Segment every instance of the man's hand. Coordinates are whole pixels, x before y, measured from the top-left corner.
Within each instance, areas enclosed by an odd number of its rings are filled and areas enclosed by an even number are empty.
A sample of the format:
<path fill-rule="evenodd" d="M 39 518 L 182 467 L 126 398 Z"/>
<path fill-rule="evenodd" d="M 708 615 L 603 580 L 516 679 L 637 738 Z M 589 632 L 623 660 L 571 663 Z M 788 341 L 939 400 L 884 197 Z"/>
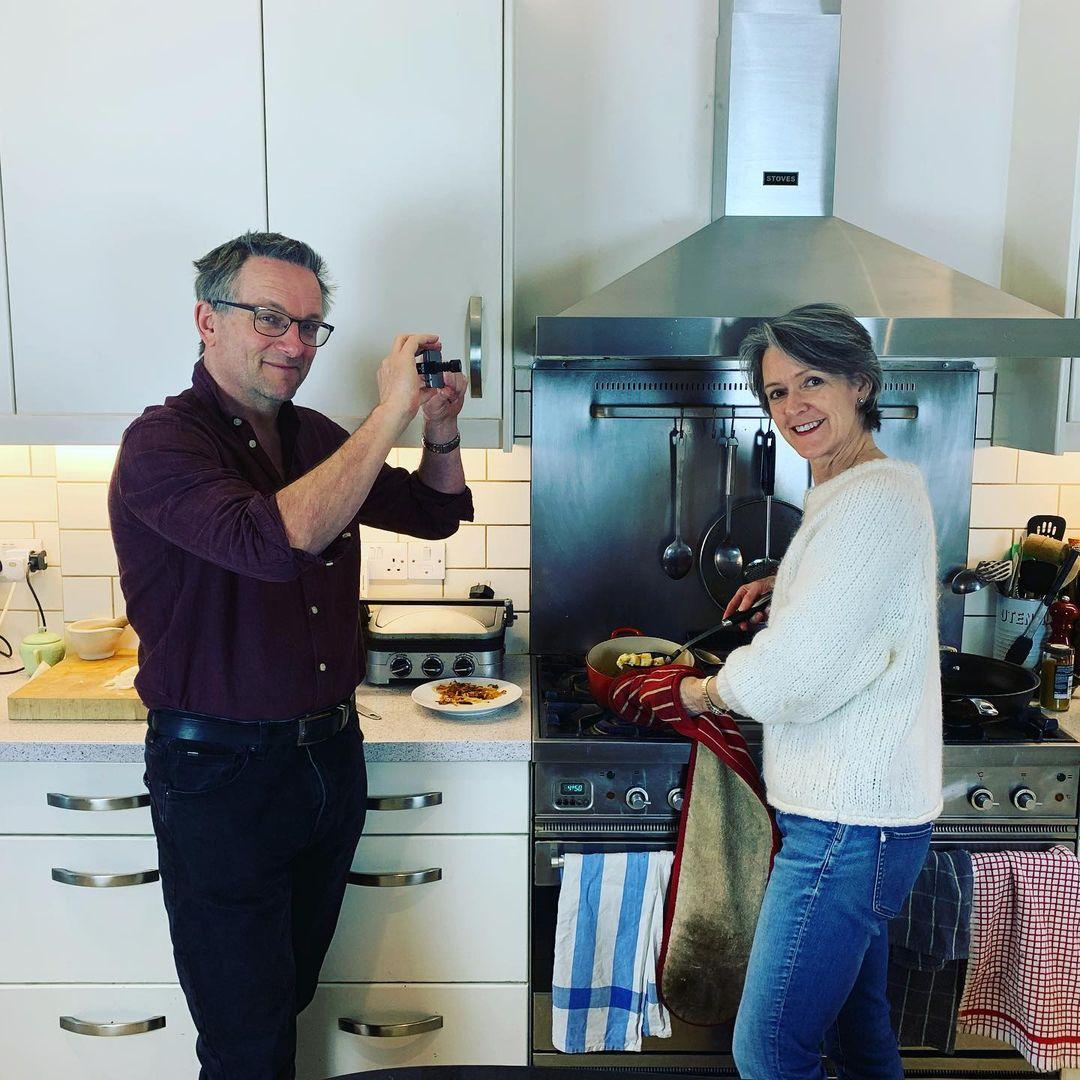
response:
<path fill-rule="evenodd" d="M 425 433 L 431 442 L 449 442 L 457 432 L 457 417 L 462 409 L 468 384 L 467 376 L 462 373 L 445 372 L 444 377 L 445 385 L 441 388 L 435 388 L 432 395 L 423 404 Z"/>
<path fill-rule="evenodd" d="M 380 364 L 377 376 L 380 402 L 400 418 L 402 431 L 409 424 L 419 409 L 439 394 L 438 389 L 426 387 L 416 368 L 416 355 L 425 349 L 442 347 L 438 336 L 431 334 L 404 334 L 396 336 L 390 351 Z"/>

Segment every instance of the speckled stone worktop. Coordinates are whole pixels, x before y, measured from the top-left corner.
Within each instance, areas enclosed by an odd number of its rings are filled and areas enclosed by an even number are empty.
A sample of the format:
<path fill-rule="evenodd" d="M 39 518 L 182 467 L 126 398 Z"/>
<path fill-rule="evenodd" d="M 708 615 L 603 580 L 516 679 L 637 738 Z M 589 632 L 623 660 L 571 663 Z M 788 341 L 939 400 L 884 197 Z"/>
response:
<path fill-rule="evenodd" d="M 365 736 L 366 757 L 370 761 L 529 761 L 531 750 L 531 697 L 529 657 L 512 655 L 505 662 L 504 678 L 523 687 L 521 700 L 486 717 L 469 720 L 448 717 L 413 703 L 409 689 L 362 685 L 358 692 L 361 726 Z M 72 761 L 141 762 L 146 723 L 127 721 L 11 721 L 7 713 L 7 695 L 27 680 L 21 675 L 0 676 L 0 761 Z"/>

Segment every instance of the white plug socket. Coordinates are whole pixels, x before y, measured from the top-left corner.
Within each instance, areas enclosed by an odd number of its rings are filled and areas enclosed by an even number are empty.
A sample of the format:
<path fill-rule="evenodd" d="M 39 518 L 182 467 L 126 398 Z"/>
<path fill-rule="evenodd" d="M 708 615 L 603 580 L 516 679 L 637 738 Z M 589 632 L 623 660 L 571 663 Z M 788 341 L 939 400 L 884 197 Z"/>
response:
<path fill-rule="evenodd" d="M 372 580 L 400 580 L 408 577 L 408 544 L 401 542 L 364 542 L 362 546 L 361 560 L 366 569 L 366 576 Z"/>
<path fill-rule="evenodd" d="M 0 582 L 22 582 L 25 578 L 31 552 L 39 551 L 40 545 L 36 539 L 13 539 L 11 540 L 0 540 Z"/>
<path fill-rule="evenodd" d="M 408 546 L 408 576 L 410 580 L 445 580 L 445 543 L 438 541 L 409 541 Z"/>

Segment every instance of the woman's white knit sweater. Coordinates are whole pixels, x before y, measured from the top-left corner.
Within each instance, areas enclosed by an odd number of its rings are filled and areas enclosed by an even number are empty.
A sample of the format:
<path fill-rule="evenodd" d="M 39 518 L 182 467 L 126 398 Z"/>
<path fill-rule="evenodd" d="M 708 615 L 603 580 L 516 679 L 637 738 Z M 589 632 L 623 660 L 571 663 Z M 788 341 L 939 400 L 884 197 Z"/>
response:
<path fill-rule="evenodd" d="M 936 548 L 932 516 L 921 474 L 914 465 L 887 458 L 862 463 L 811 489 L 805 497 L 805 516 L 782 561 L 776 580 L 768 624 L 747 646 L 734 651 L 716 680 L 716 692 L 734 711 L 763 723 L 764 775 L 769 803 L 782 811 L 841 823 L 889 826 L 923 823 L 937 817 L 942 807 L 942 724 L 937 622 Z"/>

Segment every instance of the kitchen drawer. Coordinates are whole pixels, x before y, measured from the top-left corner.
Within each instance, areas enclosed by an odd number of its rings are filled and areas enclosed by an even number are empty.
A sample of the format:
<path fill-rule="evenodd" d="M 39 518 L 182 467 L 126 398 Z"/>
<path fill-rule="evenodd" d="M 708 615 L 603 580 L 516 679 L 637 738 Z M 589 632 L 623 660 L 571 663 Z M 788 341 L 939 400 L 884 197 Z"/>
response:
<path fill-rule="evenodd" d="M 179 986 L 0 986 L 0 1072 L 6 1080 L 143 1080 L 190 1080 L 199 1073 L 195 1047 L 196 1032 Z M 60 1017 L 71 1017 L 88 1022 L 139 1021 L 164 1016 L 166 1025 L 155 1030 L 114 1037 L 100 1037 L 69 1032 L 60 1027 Z"/>
<path fill-rule="evenodd" d="M 529 830 L 529 762 L 369 762 L 368 767 L 369 801 L 404 796 L 441 796 L 441 803 L 405 809 L 369 809 L 364 834 L 473 833 L 527 834 Z"/>
<path fill-rule="evenodd" d="M 176 975 L 159 881 L 106 887 L 89 887 L 53 881 L 53 868 L 86 873 L 127 875 L 157 869 L 156 843 L 152 837 L 110 837 L 0 836 L 0 983 L 94 982 L 174 982 Z"/>
<path fill-rule="evenodd" d="M 358 1071 L 420 1065 L 526 1065 L 528 992 L 526 985 L 365 984 L 321 984 L 312 1003 L 298 1019 L 298 1080 L 322 1080 Z M 441 1028 L 397 1037 L 357 1034 L 340 1029 L 339 1018 L 368 1024 L 413 1023 L 436 1017 L 441 1018 Z"/>
<path fill-rule="evenodd" d="M 152 834 L 152 829 L 146 788 L 143 782 L 143 763 L 66 763 L 0 762 L 0 834 Z M 49 805 L 48 795 L 69 797 L 61 801 L 97 799 L 97 806 L 108 807 L 111 801 L 125 807 L 135 798 L 145 804 L 134 808 L 86 810 L 70 809 Z"/>
<path fill-rule="evenodd" d="M 321 974 L 326 981 L 523 982 L 527 979 L 528 845 L 527 837 L 483 836 L 365 836 L 359 843 L 352 870 L 369 876 L 369 884 L 349 883 L 336 933 Z M 389 874 L 437 869 L 441 872 L 441 879 L 400 885 Z M 384 885 L 375 885 L 377 874 L 388 875 Z"/>

